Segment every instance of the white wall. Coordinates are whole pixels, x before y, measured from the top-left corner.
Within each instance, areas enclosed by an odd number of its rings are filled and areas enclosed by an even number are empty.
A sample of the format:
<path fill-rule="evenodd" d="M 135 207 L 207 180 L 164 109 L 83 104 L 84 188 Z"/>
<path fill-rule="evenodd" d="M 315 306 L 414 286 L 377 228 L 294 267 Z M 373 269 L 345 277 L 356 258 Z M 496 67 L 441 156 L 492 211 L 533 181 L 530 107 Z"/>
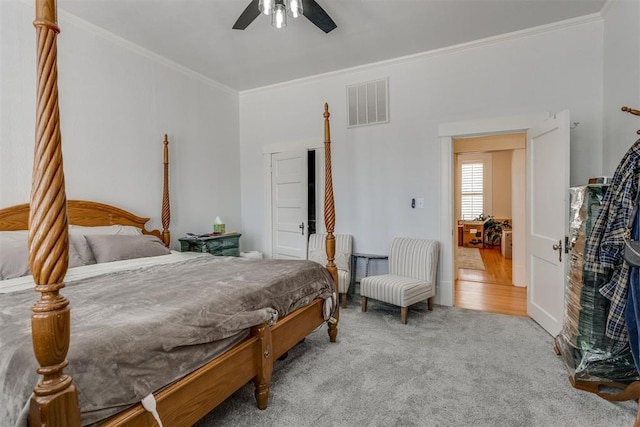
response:
<path fill-rule="evenodd" d="M 640 127 L 640 117 L 619 111 L 623 105 L 636 109 L 640 109 L 640 0 L 617 0 L 610 3 L 604 14 L 604 93 L 603 174 L 612 176 L 621 159 L 634 142 L 640 137 L 635 133 Z"/>
<path fill-rule="evenodd" d="M 240 98 L 240 139 L 242 182 L 242 230 L 251 235 L 256 245 L 265 241 L 262 145 L 323 138 L 322 108 L 324 101 L 330 104 L 337 225 L 336 231 L 354 234 L 355 252 L 386 253 L 393 236 L 407 235 L 437 239 L 440 234 L 441 149 L 437 131 L 439 123 L 571 109 L 572 120 L 582 123 L 572 134 L 572 186 L 583 182 L 602 168 L 602 20 L 593 19 L 563 28 L 537 32 L 521 37 L 508 37 L 494 43 L 477 43 L 461 48 L 432 53 L 241 93 Z M 346 129 L 346 85 L 389 77 L 390 123 Z M 425 198 L 425 209 L 411 209 L 410 200 L 415 197 Z"/>
<path fill-rule="evenodd" d="M 162 181 L 162 140 L 165 132 L 170 136 L 170 178 L 173 248 L 178 246 L 177 238 L 188 232 L 209 232 L 216 214 L 226 221 L 228 230 L 240 230 L 240 182 L 238 93 L 229 89 L 120 39 L 61 11 L 58 23 L 62 31 L 58 38 L 61 126 L 67 195 L 67 199 L 88 199 L 116 205 L 142 216 L 151 216 L 151 228 L 160 228 Z M 17 1 L 1 1 L 0 6 L 0 207 L 29 202 L 35 118 L 35 47 L 34 10 L 32 5 Z"/>
<path fill-rule="evenodd" d="M 492 200 L 493 204 L 491 212 L 494 217 L 501 218 L 512 218 L 512 184 L 512 154 L 513 150 L 505 150 L 492 153 Z"/>
<path fill-rule="evenodd" d="M 526 174 L 526 149 L 515 149 L 512 155 L 512 251 L 512 281 L 515 286 L 525 286 L 528 282 L 526 267 L 527 260 L 526 253 L 527 228 L 526 227 Z"/>

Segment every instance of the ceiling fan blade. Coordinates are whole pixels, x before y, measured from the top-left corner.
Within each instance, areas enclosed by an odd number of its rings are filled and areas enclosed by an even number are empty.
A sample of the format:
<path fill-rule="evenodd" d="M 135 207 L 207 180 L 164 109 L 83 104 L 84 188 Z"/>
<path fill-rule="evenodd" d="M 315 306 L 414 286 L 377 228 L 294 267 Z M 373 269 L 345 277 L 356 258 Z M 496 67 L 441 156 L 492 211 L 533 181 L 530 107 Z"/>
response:
<path fill-rule="evenodd" d="M 328 33 L 338 27 L 335 23 L 318 3 L 314 0 L 302 0 L 303 6 L 303 14 L 314 24 L 319 28 L 326 33 Z"/>
<path fill-rule="evenodd" d="M 258 7 L 258 0 L 252 0 L 243 12 L 235 23 L 232 28 L 235 29 L 243 30 L 257 18 L 260 14 Z"/>

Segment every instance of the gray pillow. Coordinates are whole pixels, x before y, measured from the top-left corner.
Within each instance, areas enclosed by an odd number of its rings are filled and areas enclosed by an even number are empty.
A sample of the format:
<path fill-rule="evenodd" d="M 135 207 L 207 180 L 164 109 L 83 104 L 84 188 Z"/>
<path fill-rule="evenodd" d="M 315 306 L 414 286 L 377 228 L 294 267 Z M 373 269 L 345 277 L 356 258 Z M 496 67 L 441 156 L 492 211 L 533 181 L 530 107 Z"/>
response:
<path fill-rule="evenodd" d="M 30 274 L 28 260 L 28 245 L 25 237 L 25 241 L 16 240 L 0 241 L 0 280 L 5 280 L 24 276 Z"/>
<path fill-rule="evenodd" d="M 102 263 L 137 258 L 141 258 L 157 256 L 169 254 L 170 251 L 159 238 L 151 235 L 99 235 L 84 235 L 97 262 Z"/>
<path fill-rule="evenodd" d="M 85 265 L 77 249 L 73 243 L 69 239 L 69 254 L 68 252 L 69 261 L 68 268 L 72 268 Z"/>
<path fill-rule="evenodd" d="M 142 235 L 142 230 L 133 226 L 114 225 L 108 226 L 86 226 L 69 225 L 69 240 L 75 245 L 82 260 L 85 265 L 95 264 L 96 261 L 89 245 L 85 238 L 85 235 L 95 234 L 104 235 Z"/>
<path fill-rule="evenodd" d="M 25 229 L 24 233 L 16 232 L 4 232 L 0 233 L 0 280 L 6 280 L 31 274 L 29 267 L 28 256 L 28 233 Z M 71 268 L 85 265 L 74 245 L 70 241 L 69 248 L 69 262 L 68 267 Z"/>

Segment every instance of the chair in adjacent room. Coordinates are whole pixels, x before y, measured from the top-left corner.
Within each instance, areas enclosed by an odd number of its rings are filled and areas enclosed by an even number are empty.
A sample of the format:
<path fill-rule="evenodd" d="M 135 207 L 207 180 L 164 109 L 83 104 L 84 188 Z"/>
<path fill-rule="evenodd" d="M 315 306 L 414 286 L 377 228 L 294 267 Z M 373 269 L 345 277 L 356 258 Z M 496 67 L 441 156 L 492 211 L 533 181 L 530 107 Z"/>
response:
<path fill-rule="evenodd" d="M 438 262 L 439 245 L 437 241 L 411 238 L 395 238 L 392 242 L 389 257 L 389 274 L 365 277 L 361 280 L 360 289 L 362 300 L 362 311 L 367 312 L 367 299 L 371 298 L 401 307 L 401 320 L 403 324 L 407 323 L 409 305 L 426 300 L 429 310 L 433 310 L 433 298 L 435 294 Z"/>
<path fill-rule="evenodd" d="M 353 236 L 346 234 L 336 234 L 335 239 L 336 243 L 334 264 L 336 264 L 338 276 L 338 289 L 342 307 L 346 307 L 347 295 L 351 281 L 351 257 L 353 245 Z M 312 234 L 309 239 L 308 254 L 308 259 L 326 266 L 326 258 L 327 260 L 325 245 L 325 234 Z"/>

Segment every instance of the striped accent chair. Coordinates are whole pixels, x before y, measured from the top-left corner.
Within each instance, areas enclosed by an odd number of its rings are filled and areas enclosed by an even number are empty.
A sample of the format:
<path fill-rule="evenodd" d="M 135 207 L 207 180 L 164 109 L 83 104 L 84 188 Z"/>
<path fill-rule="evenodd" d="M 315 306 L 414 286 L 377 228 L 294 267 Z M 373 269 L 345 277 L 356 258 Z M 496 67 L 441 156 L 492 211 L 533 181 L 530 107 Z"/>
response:
<path fill-rule="evenodd" d="M 407 324 L 408 306 L 421 301 L 427 300 L 429 310 L 433 310 L 433 298 L 435 294 L 438 261 L 439 245 L 437 241 L 411 238 L 396 238 L 392 241 L 389 257 L 389 274 L 366 277 L 361 280 L 360 289 L 362 300 L 362 311 L 367 312 L 367 299 L 371 298 L 401 307 L 401 320 L 403 324 Z"/>
<path fill-rule="evenodd" d="M 346 295 L 349 289 L 351 282 L 351 259 L 353 243 L 353 236 L 346 234 L 334 234 L 336 243 L 334 263 L 336 264 L 338 276 L 338 289 L 340 296 L 342 307 L 346 307 Z M 326 234 L 312 234 L 309 239 L 308 254 L 308 259 L 319 263 L 326 267 L 327 259 L 325 245 Z"/>

